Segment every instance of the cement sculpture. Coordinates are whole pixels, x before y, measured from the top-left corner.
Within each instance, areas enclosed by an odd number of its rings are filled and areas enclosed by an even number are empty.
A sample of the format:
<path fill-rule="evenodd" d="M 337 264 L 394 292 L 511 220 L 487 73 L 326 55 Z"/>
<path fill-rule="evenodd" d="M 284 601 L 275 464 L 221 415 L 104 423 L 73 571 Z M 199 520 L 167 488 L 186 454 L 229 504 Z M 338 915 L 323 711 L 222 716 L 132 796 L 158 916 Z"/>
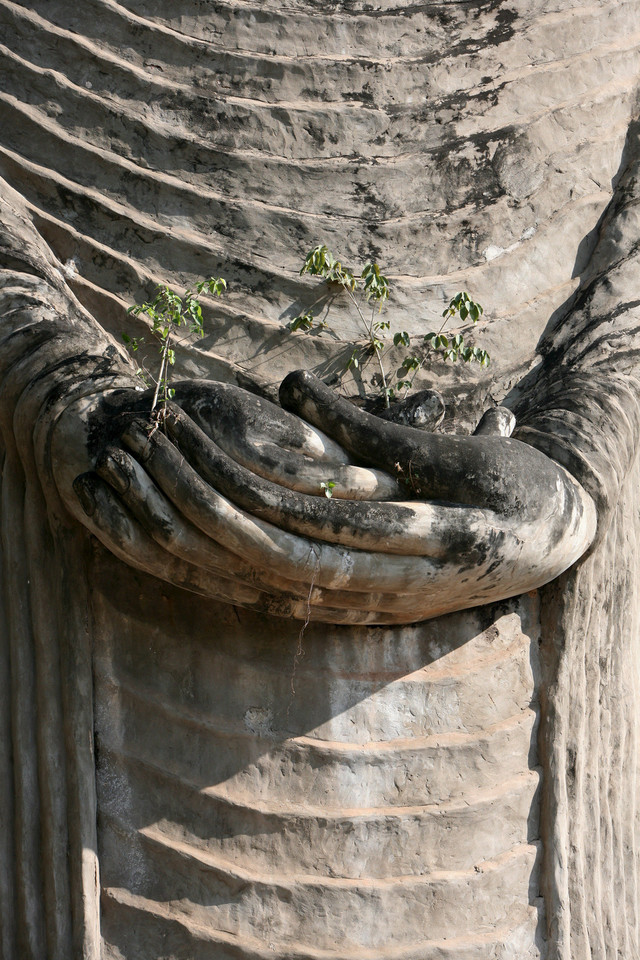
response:
<path fill-rule="evenodd" d="M 634 4 L 435 5 L 319 7 L 313 3 L 192 5 L 15 3 L 2 0 L 0 192 L 0 428 L 3 444 L 0 770 L 0 956 L 5 960 L 212 958 L 483 960 L 638 958 L 638 739 L 637 464 L 639 417 L 637 262 L 639 138 L 635 102 L 640 22 Z M 293 265 L 321 233 L 353 257 L 373 250 L 397 281 L 396 314 L 415 331 L 452 291 L 468 284 L 495 316 L 482 332 L 493 359 L 492 375 L 434 365 L 427 372 L 451 411 L 439 433 L 427 434 L 364 413 L 322 383 L 342 371 L 350 320 L 332 303 L 339 338 L 291 336 L 284 321 L 311 295 Z M 210 319 L 213 337 L 180 353 L 180 381 L 162 429 L 149 428 L 146 397 L 115 335 L 127 323 L 123 309 L 157 280 L 203 275 L 225 260 L 231 295 Z M 516 414 L 514 434 L 500 422 L 504 406 Z"/>

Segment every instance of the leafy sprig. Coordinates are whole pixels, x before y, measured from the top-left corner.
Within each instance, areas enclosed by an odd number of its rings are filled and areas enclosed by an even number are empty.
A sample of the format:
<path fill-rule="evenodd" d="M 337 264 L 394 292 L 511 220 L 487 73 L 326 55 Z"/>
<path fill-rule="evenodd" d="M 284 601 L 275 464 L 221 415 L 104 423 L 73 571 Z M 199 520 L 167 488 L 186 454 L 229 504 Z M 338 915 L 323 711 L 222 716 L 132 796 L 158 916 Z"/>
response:
<path fill-rule="evenodd" d="M 376 305 L 378 315 L 389 297 L 389 281 L 381 272 L 377 264 L 372 261 L 367 262 L 359 275 L 336 259 L 324 243 L 313 248 L 306 257 L 300 273 L 318 277 L 330 283 L 340 285 L 349 297 L 361 320 L 366 343 L 365 352 L 375 355 L 380 369 L 381 389 L 386 406 L 401 392 L 405 395 L 412 386 L 416 375 L 422 368 L 430 352 L 440 354 L 444 361 L 478 362 L 483 367 L 489 366 L 490 358 L 486 350 L 466 344 L 463 333 L 447 334 L 444 329 L 456 315 L 463 324 L 470 320 L 475 324 L 483 316 L 483 308 L 465 292 L 457 293 L 443 312 L 443 322 L 437 332 L 425 334 L 421 340 L 427 349 L 427 356 L 410 353 L 403 360 L 401 366 L 402 373 L 394 385 L 390 384 L 384 365 L 385 340 L 391 333 L 391 321 L 376 319 Z M 325 320 L 318 323 L 311 309 L 293 318 L 289 325 L 291 330 L 307 332 L 314 328 L 328 328 Z M 393 346 L 411 348 L 413 339 L 406 330 L 393 333 Z M 363 359 L 362 349 L 355 346 L 344 369 L 359 368 Z M 371 316 L 365 316 L 365 310 L 371 304 Z"/>
<path fill-rule="evenodd" d="M 388 321 L 375 321 L 376 309 L 380 312 L 389 295 L 389 282 L 374 261 L 367 262 L 359 276 L 336 259 L 324 243 L 313 248 L 308 254 L 300 271 L 301 275 L 308 274 L 322 278 L 328 282 L 340 285 L 350 299 L 358 314 L 363 327 L 368 350 L 377 358 L 386 405 L 389 405 L 389 389 L 383 361 L 384 344 L 382 331 L 390 329 Z M 315 318 L 311 310 L 292 319 L 289 326 L 292 331 L 299 330 L 308 331 L 314 326 Z M 353 351 L 346 368 L 358 368 L 360 361 L 357 350 Z M 365 316 L 365 312 L 371 304 L 371 315 Z M 320 325 L 326 327 L 326 322 Z"/>
<path fill-rule="evenodd" d="M 160 355 L 160 366 L 157 378 L 140 365 L 137 372 L 147 384 L 150 379 L 156 384 L 150 414 L 157 415 L 158 408 L 174 396 L 175 392 L 170 385 L 169 368 L 175 364 L 174 336 L 178 327 L 189 327 L 189 332 L 200 337 L 204 336 L 202 309 L 198 296 L 206 289 L 210 294 L 221 296 L 227 286 L 224 278 L 210 277 L 197 283 L 194 291 L 187 289 L 182 297 L 165 284 L 157 285 L 153 299 L 130 307 L 127 312 L 134 316 L 147 315 L 151 321 L 153 334 L 158 344 Z M 137 352 L 145 338 L 133 338 L 124 332 L 121 339 L 132 353 Z"/>

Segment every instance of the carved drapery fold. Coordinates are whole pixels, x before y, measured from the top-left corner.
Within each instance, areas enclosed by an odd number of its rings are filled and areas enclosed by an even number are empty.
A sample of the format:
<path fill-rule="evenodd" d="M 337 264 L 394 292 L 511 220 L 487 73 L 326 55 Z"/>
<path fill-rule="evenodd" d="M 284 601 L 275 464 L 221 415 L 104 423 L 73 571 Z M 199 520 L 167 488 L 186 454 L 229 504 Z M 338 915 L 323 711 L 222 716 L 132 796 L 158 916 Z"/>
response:
<path fill-rule="evenodd" d="M 91 852 L 92 804 L 76 797 L 85 776 L 92 776 L 93 762 L 86 742 L 78 744 L 77 731 L 91 728 L 90 698 L 86 699 L 88 670 L 81 561 L 81 538 L 69 532 L 65 509 L 58 501 L 54 462 L 50 461 L 49 438 L 58 418 L 97 393 L 129 382 L 126 365 L 105 340 L 106 353 L 79 351 L 77 344 L 86 344 L 85 324 L 95 331 L 76 307 L 65 321 L 65 294 L 31 275 L 14 271 L 4 293 L 10 306 L 4 343 L 3 430 L 6 445 L 4 481 L 5 547 L 11 579 L 5 581 L 5 603 L 9 606 L 11 675 L 21 683 L 13 686 L 12 730 L 17 731 L 12 762 L 17 775 L 14 843 L 25 851 L 11 862 L 21 865 L 17 875 L 4 874 L 4 891 L 17 881 L 21 945 L 36 957 L 44 945 L 63 956 L 71 935 L 83 942 L 87 957 L 97 950 L 96 908 L 91 906 L 91 891 L 96 891 L 96 858 Z M 548 742 L 546 792 L 549 836 L 557 863 L 550 863 L 546 879 L 548 903 L 553 906 L 551 932 L 559 957 L 582 937 L 594 937 L 592 923 L 587 934 L 577 892 L 582 868 L 569 838 L 580 818 L 572 819 L 567 811 L 583 805 L 578 786 L 568 782 L 562 746 L 569 741 L 567 713 L 580 708 L 574 674 L 585 662 L 575 636 L 568 632 L 565 648 L 558 652 L 556 634 L 547 638 L 550 676 L 559 678 L 557 685 L 550 679 L 548 697 L 543 704 Z M 575 404 L 575 372 L 562 393 L 558 387 L 546 394 L 547 406 L 560 403 L 585 417 L 586 404 Z M 609 461 L 623 483 L 634 447 L 634 432 L 618 436 L 618 459 Z M 84 661 L 84 695 L 58 686 L 60 673 L 78 675 L 68 664 L 77 657 Z M 38 570 L 23 567 L 44 551 L 60 574 L 54 581 L 38 584 Z M 618 535 L 617 520 L 583 571 L 594 565 L 600 572 L 567 576 L 606 577 L 601 557 Z M 69 845 L 84 848 L 69 875 L 60 866 L 65 825 L 71 823 Z M 34 851 L 46 848 L 51 837 L 43 868 L 52 872 L 49 899 L 39 903 L 34 891 L 41 888 L 40 863 Z M 619 938 L 627 937 L 628 914 L 618 915 L 613 903 L 602 922 L 603 938 L 617 924 Z M 568 609 L 557 615 L 557 622 L 565 623 L 573 606 L 583 602 L 580 584 L 561 593 L 559 603 Z M 633 379 L 610 376 L 626 397 L 627 424 L 633 425 Z M 42 611 L 52 607 L 74 612 L 54 632 Z M 625 828 L 620 813 L 605 811 L 616 837 Z M 578 426 L 571 442 L 584 458 L 584 427 Z M 607 515 L 598 486 L 591 486 L 606 525 Z M 37 693 L 39 708 L 34 719 L 24 708 Z M 66 766 L 68 787 L 60 790 L 60 766 Z M 609 433 L 604 433 L 600 446 L 616 446 Z M 564 442 L 573 422 L 570 414 L 565 420 Z M 619 764 L 625 777 L 633 776 L 633 767 Z M 612 391 L 604 403 L 616 403 L 620 394 Z M 598 444 L 598 432 L 591 430 L 589 442 Z M 629 679 L 624 668 L 618 674 L 619 683 Z M 543 400 L 539 424 L 547 416 Z M 51 588 L 57 595 L 42 603 Z M 5 936 L 10 939 L 12 926 L 5 926 Z M 613 635 L 609 624 L 603 642 Z M 623 657 L 634 657 L 631 645 Z M 568 743 L 569 756 L 577 748 Z M 564 793 L 568 807 L 558 800 Z M 60 742 L 67 743 L 61 758 Z M 36 791 L 39 804 L 30 802 Z M 97 447 L 92 459 L 100 460 Z"/>
<path fill-rule="evenodd" d="M 619 44 L 596 53 L 613 74 L 595 69 L 588 96 L 554 105 L 548 116 L 538 114 L 538 96 L 522 98 L 526 115 L 514 132 L 508 125 L 511 90 L 528 91 L 520 66 L 496 91 L 455 92 L 439 106 L 467 131 L 480 122 L 483 165 L 465 167 L 468 135 L 432 144 L 451 158 L 436 174 L 447 184 L 447 216 L 420 207 L 433 157 L 423 151 L 430 126 L 373 110 L 357 113 L 359 137 L 332 107 L 315 106 L 334 139 L 314 140 L 305 110 L 288 113 L 297 135 L 290 158 L 255 151 L 256 138 L 277 142 L 280 87 L 274 75 L 274 105 L 225 100 L 220 147 L 205 143 L 182 122 L 198 115 L 190 95 L 171 101 L 177 71 L 171 57 L 187 42 L 167 9 L 165 25 L 110 4 L 86 3 L 78 17 L 108 16 L 113 36 L 153 38 L 171 76 L 153 87 L 167 113 L 154 128 L 135 102 L 112 103 L 113 76 L 106 96 L 49 70 L 47 30 L 56 34 L 56 51 L 72 48 L 90 61 L 98 52 L 37 12 L 3 0 L 0 13 L 28 42 L 20 52 L 2 51 L 11 66 L 0 105 L 4 119 L 2 169 L 28 202 L 3 189 L 3 298 L 1 421 L 4 449 L 2 526 L 5 677 L 2 810 L 14 828 L 1 831 L 0 875 L 3 951 L 33 957 L 96 956 L 99 946 L 93 781 L 90 625 L 86 624 L 84 537 L 68 510 L 126 562 L 210 596 L 213 569 L 219 597 L 306 620 L 319 566 L 311 547 L 296 595 L 271 599 L 251 564 L 235 570 L 223 594 L 231 557 L 221 551 L 206 573 L 190 561 L 210 549 L 198 538 L 180 541 L 180 523 L 162 540 L 167 500 L 157 500 L 158 511 L 133 521 L 116 497 L 132 495 L 133 474 L 118 481 L 118 466 L 131 467 L 148 492 L 144 461 L 150 457 L 135 423 L 109 433 L 109 449 L 87 443 L 86 427 L 102 393 L 136 386 L 128 365 L 99 325 L 70 297 L 70 284 L 113 331 L 120 324 L 121 309 L 104 278 L 117 273 L 114 290 L 143 288 L 164 260 L 176 272 L 198 270 L 222 249 L 202 212 L 197 175 L 213 165 L 228 194 L 266 193 L 252 198 L 258 220 L 234 201 L 233 211 L 205 184 L 206 201 L 230 219 L 232 267 L 244 288 L 221 323 L 232 331 L 243 294 L 243 324 L 264 342 L 275 333 L 259 312 L 273 319 L 302 292 L 290 264 L 287 284 L 258 256 L 256 237 L 295 233 L 310 242 L 318 217 L 336 239 L 344 240 L 343 224 L 324 208 L 324 188 L 312 197 L 291 159 L 311 167 L 340 210 L 358 207 L 366 234 L 402 266 L 409 250 L 414 272 L 437 271 L 436 286 L 458 270 L 476 270 L 481 299 L 495 292 L 503 333 L 511 300 L 522 300 L 524 318 L 548 314 L 567 295 L 567 262 L 586 229 L 575 205 L 601 212 L 637 77 L 637 51 Z M 625 163 L 591 260 L 580 254 L 581 286 L 540 341 L 540 363 L 507 401 L 518 411 L 519 438 L 535 446 L 579 481 L 598 507 L 598 543 L 589 557 L 544 590 L 543 627 L 546 898 L 551 950 L 560 960 L 637 955 L 635 759 L 637 670 L 636 559 L 638 422 L 637 303 L 629 295 L 637 265 L 637 133 L 631 127 Z M 631 35 L 628 3 L 602 4 L 546 16 L 533 4 L 525 25 L 550 61 L 532 65 L 533 86 L 545 71 L 563 68 L 583 81 L 592 37 Z M 333 142 L 365 145 L 371 133 L 383 155 L 356 171 L 365 184 L 355 201 L 334 171 Z M 370 216 L 371 195 L 384 192 L 391 128 L 404 146 L 401 215 Z M 407 53 L 389 15 L 375 19 L 360 11 L 341 27 L 364 55 L 384 24 L 385 55 Z M 488 201 L 512 205 L 514 243 L 477 249 L 467 240 L 486 216 Z M 139 141 L 154 159 L 169 136 L 180 138 L 175 166 L 197 172 L 195 184 L 165 169 L 149 175 L 131 160 Z M 340 69 L 305 62 L 292 82 L 301 97 L 315 70 L 339 90 L 359 73 L 350 60 Z M 226 7 L 213 15 L 241 47 L 227 63 L 245 64 L 249 10 L 243 8 L 232 26 Z M 120 152 L 111 156 L 66 124 L 79 102 L 87 129 L 109 131 Z M 475 27 L 452 5 L 451 33 L 427 34 L 432 54 L 453 35 L 477 46 Z M 590 150 L 601 190 L 574 189 L 575 156 Z M 300 34 L 284 29 L 274 12 L 259 56 L 272 64 L 271 45 L 290 44 Z M 582 125 L 609 112 L 607 149 L 580 140 Z M 189 214 L 196 233 L 185 232 L 169 210 L 152 221 L 164 190 Z M 588 24 L 583 31 L 569 30 L 580 50 L 556 68 L 566 49 L 556 22 L 568 17 Z M 93 163 L 116 188 L 113 197 L 99 196 L 85 180 Z M 243 376 L 232 357 L 208 357 L 208 367 L 237 382 Z M 385 606 L 378 590 L 362 591 L 355 619 Z M 281 181 L 311 213 L 301 228 L 299 210 L 283 210 Z M 153 201 L 140 217 L 130 207 L 134 180 Z M 368 69 L 378 93 L 396 94 L 373 60 Z M 535 258 L 554 230 L 562 238 L 542 267 Z M 215 30 L 188 45 L 198 56 L 225 33 Z M 334 356 L 319 340 L 307 341 L 316 366 Z M 501 22 L 497 40 L 505 52 L 517 30 Z M 396 476 L 369 473 L 367 483 L 392 489 Z M 560 161 L 539 154 L 559 134 Z M 144 88 L 137 51 L 132 49 L 137 97 Z M 252 500 L 253 509 L 274 509 L 263 488 Z M 514 369 L 534 346 L 525 330 Z M 298 10 L 295 21 L 303 36 L 314 16 Z M 61 262 L 79 252 L 87 275 L 74 275 L 74 261 Z M 407 67 L 422 93 L 423 63 Z M 492 46 L 475 52 L 490 73 Z M 401 315 L 415 313 L 410 294 L 399 301 Z M 571 216 L 565 212 L 564 178 L 571 182 Z M 425 241 L 416 254 L 416 221 L 424 228 Z M 52 81 L 62 108 L 47 106 Z M 153 243 L 153 256 L 143 269 L 141 249 Z M 330 45 L 338 37 L 328 16 L 325 37 Z M 201 31 L 199 21 L 185 15 L 186 30 Z M 97 423 L 109 424 L 109 405 L 101 408 Z M 420 565 L 412 554 L 400 578 Z M 59 448 L 52 464 L 49 441 L 57 436 Z M 434 286 L 408 277 L 410 289 Z M 474 173 L 482 173 L 484 192 L 474 187 Z M 349 603 L 326 616 L 339 621 Z M 327 516 L 344 508 L 322 502 Z M 427 17 L 421 4 L 408 18 Z M 33 90 L 32 104 L 15 98 Z M 46 577 L 34 557 L 48 560 Z M 256 189 L 256 169 L 267 171 Z M 107 513 L 96 512 L 96 494 Z"/>

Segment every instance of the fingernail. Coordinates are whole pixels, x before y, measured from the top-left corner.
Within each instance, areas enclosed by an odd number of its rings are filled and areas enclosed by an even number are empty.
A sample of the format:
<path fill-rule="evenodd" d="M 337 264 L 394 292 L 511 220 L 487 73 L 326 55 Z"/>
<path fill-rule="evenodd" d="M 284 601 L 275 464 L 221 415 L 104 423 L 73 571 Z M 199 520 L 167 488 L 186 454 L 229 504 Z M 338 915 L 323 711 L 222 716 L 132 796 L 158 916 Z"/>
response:
<path fill-rule="evenodd" d="M 140 462 L 145 463 L 151 455 L 152 447 L 148 431 L 143 424 L 138 421 L 133 421 L 122 434 L 122 438 L 126 444 L 136 455 Z"/>
<path fill-rule="evenodd" d="M 119 494 L 124 494 L 128 491 L 130 484 L 130 479 L 123 467 L 118 461 L 117 454 L 112 454 L 105 452 L 99 457 L 96 467 L 97 472 L 104 477 Z"/>
<path fill-rule="evenodd" d="M 77 477 L 73 482 L 73 488 L 83 509 L 87 516 L 91 517 L 95 513 L 96 507 L 96 502 L 90 487 L 90 474 L 84 474 Z"/>

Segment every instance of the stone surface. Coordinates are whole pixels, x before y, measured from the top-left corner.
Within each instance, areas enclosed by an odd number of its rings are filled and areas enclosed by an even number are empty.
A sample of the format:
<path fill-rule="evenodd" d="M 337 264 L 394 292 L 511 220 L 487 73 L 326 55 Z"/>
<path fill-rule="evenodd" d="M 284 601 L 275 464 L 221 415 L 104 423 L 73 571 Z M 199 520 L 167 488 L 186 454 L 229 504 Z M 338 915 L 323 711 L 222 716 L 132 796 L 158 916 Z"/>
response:
<path fill-rule="evenodd" d="M 140 579 L 141 605 L 149 640 L 140 645 L 129 599 L 130 580 L 105 557 L 93 572 L 96 635 L 104 639 L 96 650 L 98 767 L 104 936 L 109 946 L 106 956 L 239 956 L 452 958 L 520 955 L 516 944 L 529 944 L 522 956 L 533 955 L 539 902 L 529 891 L 538 882 L 537 757 L 537 599 L 507 609 L 483 630 L 481 619 L 461 615 L 397 632 L 310 627 L 299 645 L 299 628 L 283 620 L 278 634 L 261 618 L 205 605 L 199 609 L 168 587 L 159 599 Z"/>
<path fill-rule="evenodd" d="M 0 0 L 0 300 L 0 429 L 3 447 L 0 714 L 0 955 L 4 958 L 283 958 L 632 960 L 639 956 L 637 889 L 637 448 L 638 444 L 637 273 L 638 130 L 635 122 L 640 16 L 634 2 L 393 3 L 128 3 Z M 298 605 L 260 610 L 242 546 L 218 557 L 215 578 L 201 573 L 202 544 L 186 524 L 168 524 L 142 464 L 122 483 L 122 436 L 134 437 L 117 398 L 136 408 L 134 371 L 118 343 L 122 328 L 138 336 L 149 330 L 124 312 L 165 280 L 181 287 L 211 272 L 228 277 L 229 296 L 206 306 L 206 338 L 178 349 L 178 376 L 231 382 L 273 401 L 283 375 L 302 367 L 351 395 L 376 387 L 373 365 L 345 376 L 344 367 L 362 331 L 342 301 L 324 292 L 328 331 L 292 334 L 286 322 L 318 298 L 318 286 L 297 274 L 306 251 L 322 240 L 354 264 L 374 255 L 393 281 L 389 320 L 416 335 L 434 328 L 451 296 L 465 287 L 486 311 L 468 337 L 493 355 L 490 369 L 427 363 L 418 382 L 442 393 L 448 413 L 435 443 L 445 507 L 456 490 L 486 491 L 502 491 L 504 504 L 528 483 L 534 502 L 539 477 L 522 464 L 509 486 L 505 469 L 471 487 L 455 433 L 471 434 L 486 408 L 502 402 L 518 416 L 514 441 L 479 434 L 474 450 L 529 448 L 529 456 L 550 466 L 597 516 L 596 539 L 588 555 L 542 591 L 410 626 L 406 610 L 388 626 L 345 626 L 306 622 L 315 572 L 301 570 Z M 372 462 L 349 463 L 333 442 L 300 426 L 315 461 L 292 482 L 296 495 L 318 494 L 314 523 L 344 509 L 315 490 L 326 451 L 340 464 L 342 493 L 376 503 L 396 500 L 397 478 Z M 390 554 L 360 609 L 380 623 L 381 593 L 398 596 Z M 533 557 L 549 553 L 543 502 L 525 539 Z M 511 591 L 490 592 L 498 575 L 488 569 L 488 600 L 538 586 L 564 569 L 561 564 L 530 584 L 511 577 Z M 147 527 L 140 528 L 128 512 L 134 476 L 142 478 Z M 232 424 L 233 458 L 255 457 L 261 430 L 238 437 Z M 280 486 L 292 462 L 266 441 L 262 462 L 277 458 Z M 263 556 L 251 575 L 283 577 Z M 569 560 L 577 559 L 594 532 L 590 527 Z"/>

